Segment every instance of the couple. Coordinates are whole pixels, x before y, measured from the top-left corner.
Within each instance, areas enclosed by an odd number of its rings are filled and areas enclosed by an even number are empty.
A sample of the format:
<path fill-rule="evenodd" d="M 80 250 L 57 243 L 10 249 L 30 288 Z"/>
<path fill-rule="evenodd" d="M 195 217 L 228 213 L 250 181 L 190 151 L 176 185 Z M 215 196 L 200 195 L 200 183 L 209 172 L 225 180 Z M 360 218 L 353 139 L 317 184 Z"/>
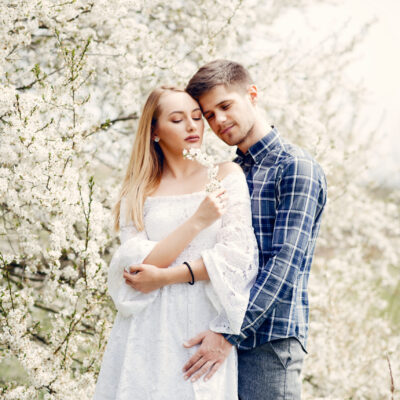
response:
<path fill-rule="evenodd" d="M 308 307 L 307 284 L 317 236 L 326 199 L 326 181 L 322 169 L 305 151 L 282 140 L 276 128 L 268 129 L 257 108 L 257 90 L 247 70 L 240 64 L 225 60 L 216 60 L 205 65 L 192 77 L 185 91 L 163 87 L 154 90 L 147 99 L 139 122 L 127 171 L 116 207 L 116 229 L 120 231 L 121 244 L 111 260 L 108 279 L 109 291 L 118 311 L 105 351 L 93 400 L 224 400 L 299 399 L 301 395 L 301 371 L 308 331 Z M 237 146 L 236 161 L 219 164 L 217 177 L 221 186 L 212 192 L 204 191 L 208 181 L 207 167 L 183 157 L 183 150 L 200 148 L 204 126 L 203 115 L 217 136 L 227 144 Z"/>

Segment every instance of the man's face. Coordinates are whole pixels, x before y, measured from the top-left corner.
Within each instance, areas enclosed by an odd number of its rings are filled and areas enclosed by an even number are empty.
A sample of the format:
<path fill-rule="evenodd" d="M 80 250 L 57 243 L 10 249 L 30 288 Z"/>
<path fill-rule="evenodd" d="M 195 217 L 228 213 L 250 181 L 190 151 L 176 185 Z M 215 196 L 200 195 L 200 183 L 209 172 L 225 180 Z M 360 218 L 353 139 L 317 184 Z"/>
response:
<path fill-rule="evenodd" d="M 204 116 L 208 122 L 211 128 L 217 136 L 227 144 L 231 146 L 236 145 L 240 146 L 251 134 L 255 123 L 255 108 L 253 102 L 254 99 L 248 91 L 243 91 L 235 86 L 229 87 L 222 85 L 218 85 L 200 97 L 199 101 Z"/>

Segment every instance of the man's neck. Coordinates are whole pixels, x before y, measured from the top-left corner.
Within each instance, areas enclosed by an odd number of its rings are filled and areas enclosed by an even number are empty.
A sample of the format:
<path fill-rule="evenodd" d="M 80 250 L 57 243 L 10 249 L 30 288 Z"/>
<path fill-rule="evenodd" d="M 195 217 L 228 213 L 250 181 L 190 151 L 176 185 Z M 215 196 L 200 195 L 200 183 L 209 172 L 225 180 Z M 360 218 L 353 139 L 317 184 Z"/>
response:
<path fill-rule="evenodd" d="M 246 154 L 249 148 L 263 138 L 268 132 L 269 131 L 265 128 L 268 126 L 265 121 L 261 118 L 257 118 L 253 127 L 247 136 L 244 141 L 237 146 L 242 153 Z"/>

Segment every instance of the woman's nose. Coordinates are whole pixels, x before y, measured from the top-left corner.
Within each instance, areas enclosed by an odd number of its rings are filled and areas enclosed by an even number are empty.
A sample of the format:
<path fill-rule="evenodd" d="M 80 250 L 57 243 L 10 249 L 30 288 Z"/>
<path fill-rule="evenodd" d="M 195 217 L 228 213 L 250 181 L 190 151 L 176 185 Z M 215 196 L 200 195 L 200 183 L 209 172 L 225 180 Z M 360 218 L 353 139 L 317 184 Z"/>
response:
<path fill-rule="evenodd" d="M 190 131 L 196 130 L 196 125 L 194 120 L 193 119 L 189 119 L 187 125 L 187 130 Z"/>

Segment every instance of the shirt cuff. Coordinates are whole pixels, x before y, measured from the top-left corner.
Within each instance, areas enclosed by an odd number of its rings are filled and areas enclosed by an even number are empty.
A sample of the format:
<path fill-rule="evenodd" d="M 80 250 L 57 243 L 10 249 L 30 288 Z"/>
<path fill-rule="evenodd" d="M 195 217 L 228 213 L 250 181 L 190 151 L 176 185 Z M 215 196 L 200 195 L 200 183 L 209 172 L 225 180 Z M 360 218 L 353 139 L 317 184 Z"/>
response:
<path fill-rule="evenodd" d="M 245 340 L 239 335 L 234 335 L 222 333 L 222 334 L 226 340 L 230 343 L 235 346 L 239 345 L 242 340 Z"/>

